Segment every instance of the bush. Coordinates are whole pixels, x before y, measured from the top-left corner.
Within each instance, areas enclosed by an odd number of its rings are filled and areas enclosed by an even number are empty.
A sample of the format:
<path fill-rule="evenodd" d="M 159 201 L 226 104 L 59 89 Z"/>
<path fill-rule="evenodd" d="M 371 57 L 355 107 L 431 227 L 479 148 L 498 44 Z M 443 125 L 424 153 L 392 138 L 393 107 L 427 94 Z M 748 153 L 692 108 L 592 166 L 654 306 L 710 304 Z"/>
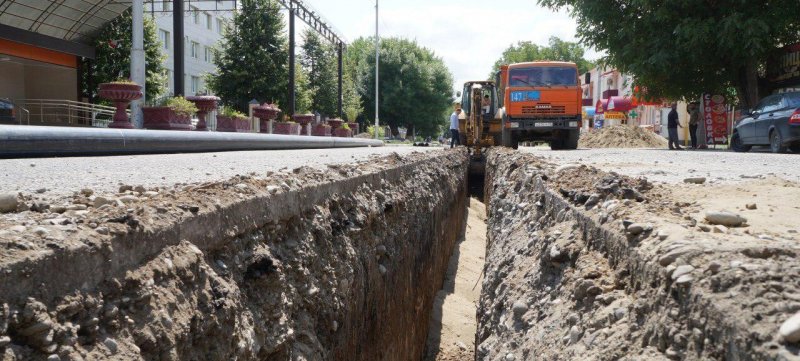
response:
<path fill-rule="evenodd" d="M 190 116 L 198 111 L 198 109 L 194 103 L 185 99 L 184 97 L 176 97 L 170 98 L 164 102 L 164 106 L 170 107 L 176 114 L 183 116 Z"/>
<path fill-rule="evenodd" d="M 243 118 L 247 119 L 247 116 L 243 113 L 238 111 L 232 107 L 221 107 L 219 112 L 218 115 L 226 117 Z"/>
<path fill-rule="evenodd" d="M 343 123 L 341 127 L 342 129 L 349 130 L 351 129 L 347 123 Z"/>
<path fill-rule="evenodd" d="M 384 138 L 385 134 L 384 127 L 378 127 L 378 138 Z M 367 127 L 367 133 L 374 136 L 375 132 L 375 127 L 371 125 Z"/>

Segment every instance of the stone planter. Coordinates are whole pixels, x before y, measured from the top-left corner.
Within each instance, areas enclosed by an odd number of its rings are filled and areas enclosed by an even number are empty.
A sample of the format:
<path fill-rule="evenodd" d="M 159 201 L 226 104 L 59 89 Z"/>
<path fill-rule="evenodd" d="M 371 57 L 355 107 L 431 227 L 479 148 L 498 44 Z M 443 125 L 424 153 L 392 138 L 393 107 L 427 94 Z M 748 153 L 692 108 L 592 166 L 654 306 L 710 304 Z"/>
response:
<path fill-rule="evenodd" d="M 143 127 L 147 129 L 170 130 L 192 130 L 191 118 L 187 115 L 179 115 L 174 112 L 172 108 L 168 107 L 142 107 L 143 115 Z"/>
<path fill-rule="evenodd" d="M 360 134 L 359 127 L 359 123 L 357 122 L 347 122 L 348 125 L 352 131 L 353 134 Z"/>
<path fill-rule="evenodd" d="M 260 129 L 260 133 L 269 133 L 270 121 L 275 120 L 280 110 L 277 106 L 273 104 L 269 104 L 265 103 L 265 104 L 260 105 L 253 108 L 253 113 L 255 117 L 259 119 Z"/>
<path fill-rule="evenodd" d="M 140 85 L 133 83 L 103 83 L 99 85 L 98 94 L 101 97 L 113 101 L 116 107 L 116 111 L 113 117 L 113 122 L 107 126 L 111 128 L 133 129 L 134 127 L 130 122 L 128 115 L 125 113 L 130 101 L 142 98 L 143 94 Z"/>
<path fill-rule="evenodd" d="M 198 110 L 197 114 L 198 118 L 198 122 L 195 131 L 208 131 L 206 119 L 207 113 L 216 110 L 218 104 L 219 98 L 215 96 L 189 96 L 185 98 L 194 103 Z M 219 116 L 218 121 L 219 123 Z M 248 127 L 249 130 L 249 124 Z"/>
<path fill-rule="evenodd" d="M 248 118 L 238 117 L 233 117 L 223 116 L 217 115 L 217 131 L 222 132 L 249 132 L 251 128 Z"/>
<path fill-rule="evenodd" d="M 301 135 L 309 135 L 310 123 L 314 121 L 315 117 L 313 114 L 294 114 L 293 117 L 294 121 L 301 125 Z"/>
<path fill-rule="evenodd" d="M 331 136 L 331 127 L 327 125 L 323 124 L 318 124 L 312 127 L 312 135 L 315 136 Z"/>
<path fill-rule="evenodd" d="M 334 130 L 334 134 L 336 137 L 349 138 L 347 137 L 352 137 L 352 133 L 351 129 L 337 128 Z"/>
<path fill-rule="evenodd" d="M 327 121 L 328 125 L 330 125 L 333 131 L 334 130 L 338 128 L 341 127 L 344 122 L 343 120 L 339 119 L 328 119 Z"/>
<path fill-rule="evenodd" d="M 300 124 L 292 122 L 280 122 L 275 124 L 274 131 L 275 134 L 292 135 L 300 135 Z"/>

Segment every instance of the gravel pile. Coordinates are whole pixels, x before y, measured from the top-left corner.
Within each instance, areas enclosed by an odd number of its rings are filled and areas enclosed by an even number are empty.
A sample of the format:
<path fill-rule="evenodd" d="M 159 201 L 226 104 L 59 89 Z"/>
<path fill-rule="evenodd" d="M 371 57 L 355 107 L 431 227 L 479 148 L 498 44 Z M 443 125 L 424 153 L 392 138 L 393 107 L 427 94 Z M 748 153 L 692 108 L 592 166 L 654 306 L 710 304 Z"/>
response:
<path fill-rule="evenodd" d="M 584 148 L 661 148 L 667 146 L 667 140 L 660 136 L 652 132 L 637 126 L 621 125 L 615 125 L 602 128 L 599 130 L 581 135 L 579 147 Z"/>

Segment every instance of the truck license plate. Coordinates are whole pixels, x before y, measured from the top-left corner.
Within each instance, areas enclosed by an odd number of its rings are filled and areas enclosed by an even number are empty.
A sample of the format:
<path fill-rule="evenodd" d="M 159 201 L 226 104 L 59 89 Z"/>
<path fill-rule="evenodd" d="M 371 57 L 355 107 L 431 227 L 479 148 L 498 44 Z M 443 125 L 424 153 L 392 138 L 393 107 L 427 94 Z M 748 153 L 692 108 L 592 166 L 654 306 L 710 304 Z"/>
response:
<path fill-rule="evenodd" d="M 553 127 L 553 122 L 537 122 L 533 125 L 535 125 L 535 127 Z"/>

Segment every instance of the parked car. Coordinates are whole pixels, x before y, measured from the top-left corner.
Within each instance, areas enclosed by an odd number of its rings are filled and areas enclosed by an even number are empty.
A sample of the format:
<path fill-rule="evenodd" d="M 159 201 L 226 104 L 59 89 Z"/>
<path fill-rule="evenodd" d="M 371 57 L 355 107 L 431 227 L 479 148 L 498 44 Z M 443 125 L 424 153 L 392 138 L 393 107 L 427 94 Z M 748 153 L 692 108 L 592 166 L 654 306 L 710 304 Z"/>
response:
<path fill-rule="evenodd" d="M 771 95 L 762 99 L 753 110 L 744 113 L 745 117 L 738 122 L 734 128 L 731 140 L 731 146 L 734 151 L 741 152 L 748 152 L 752 146 L 768 145 L 773 153 L 782 153 L 789 149 L 796 153 L 800 153 L 800 92 L 789 92 L 787 93 Z"/>
<path fill-rule="evenodd" d="M 17 124 L 15 116 L 15 108 L 14 103 L 7 99 L 0 98 L 0 124 Z"/>

